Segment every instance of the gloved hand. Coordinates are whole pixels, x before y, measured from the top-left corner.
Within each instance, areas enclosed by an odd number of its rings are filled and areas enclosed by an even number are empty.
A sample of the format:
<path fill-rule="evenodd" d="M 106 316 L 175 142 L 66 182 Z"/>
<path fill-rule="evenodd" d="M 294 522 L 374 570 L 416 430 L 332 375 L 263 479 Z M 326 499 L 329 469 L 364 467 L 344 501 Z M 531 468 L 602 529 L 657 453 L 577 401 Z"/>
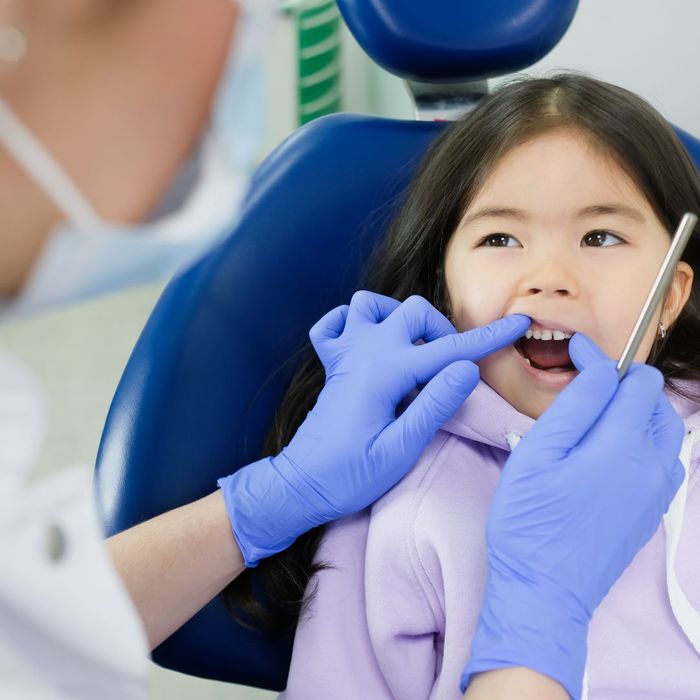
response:
<path fill-rule="evenodd" d="M 525 666 L 554 678 L 576 699 L 580 697 L 587 650 L 587 630 L 592 614 L 615 581 L 657 529 L 683 479 L 683 467 L 678 458 L 685 426 L 662 392 L 663 378 L 659 371 L 647 365 L 634 365 L 619 385 L 614 364 L 585 335 L 575 333 L 570 342 L 570 356 L 581 373 L 565 388 L 515 449 L 507 461 L 493 499 L 486 532 L 489 567 L 487 590 L 472 648 L 472 655 L 462 678 L 463 691 L 473 673 L 511 666 Z"/>
<path fill-rule="evenodd" d="M 349 306 L 337 307 L 321 319 L 310 331 L 310 339 L 326 371 L 326 383 L 316 403 L 288 446 L 278 456 L 265 458 L 217 482 L 222 489 L 232 527 L 247 566 L 255 566 L 259 560 L 286 548 L 301 534 L 318 525 L 355 512 L 374 502 L 410 470 L 439 427 L 446 422 L 477 385 L 479 374 L 475 361 L 515 341 L 524 334 L 531 322 L 527 316 L 513 315 L 465 333 L 456 333 L 452 324 L 423 298 L 415 296 L 400 304 L 396 300 L 361 290 L 354 295 Z M 397 404 L 419 384 L 427 384 L 401 416 L 396 418 Z"/>

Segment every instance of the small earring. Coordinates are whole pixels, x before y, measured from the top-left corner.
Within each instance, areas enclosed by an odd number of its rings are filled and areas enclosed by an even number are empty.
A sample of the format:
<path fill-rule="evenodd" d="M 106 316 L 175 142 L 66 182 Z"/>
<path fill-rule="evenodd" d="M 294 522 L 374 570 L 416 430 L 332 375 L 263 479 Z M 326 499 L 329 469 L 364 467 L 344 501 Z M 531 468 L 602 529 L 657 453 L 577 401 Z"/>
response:
<path fill-rule="evenodd" d="M 667 333 L 666 329 L 663 323 L 664 322 L 660 320 L 659 325 L 658 337 L 663 340 L 665 337 Z"/>

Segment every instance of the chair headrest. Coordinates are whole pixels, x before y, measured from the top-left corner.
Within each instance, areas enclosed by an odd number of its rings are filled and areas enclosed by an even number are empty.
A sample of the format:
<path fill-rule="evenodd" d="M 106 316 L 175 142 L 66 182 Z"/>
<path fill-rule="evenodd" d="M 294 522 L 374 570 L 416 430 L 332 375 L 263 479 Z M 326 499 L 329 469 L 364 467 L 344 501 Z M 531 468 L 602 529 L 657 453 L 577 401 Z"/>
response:
<path fill-rule="evenodd" d="M 345 21 L 358 42 L 373 60 L 391 73 L 407 79 L 423 82 L 451 82 L 480 80 L 523 70 L 545 56 L 560 40 L 570 25 L 578 5 L 577 0 L 436 0 L 336 0 Z"/>

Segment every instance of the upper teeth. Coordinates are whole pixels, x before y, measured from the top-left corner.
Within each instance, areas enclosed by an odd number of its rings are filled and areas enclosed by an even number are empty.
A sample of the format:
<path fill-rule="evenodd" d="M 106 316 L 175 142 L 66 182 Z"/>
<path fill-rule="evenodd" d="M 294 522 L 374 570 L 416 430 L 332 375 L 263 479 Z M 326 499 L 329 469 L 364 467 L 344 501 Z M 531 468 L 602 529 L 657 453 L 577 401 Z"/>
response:
<path fill-rule="evenodd" d="M 534 330 L 528 329 L 525 334 L 526 339 L 534 338 L 538 340 L 562 340 L 571 338 L 573 335 L 557 330 Z"/>

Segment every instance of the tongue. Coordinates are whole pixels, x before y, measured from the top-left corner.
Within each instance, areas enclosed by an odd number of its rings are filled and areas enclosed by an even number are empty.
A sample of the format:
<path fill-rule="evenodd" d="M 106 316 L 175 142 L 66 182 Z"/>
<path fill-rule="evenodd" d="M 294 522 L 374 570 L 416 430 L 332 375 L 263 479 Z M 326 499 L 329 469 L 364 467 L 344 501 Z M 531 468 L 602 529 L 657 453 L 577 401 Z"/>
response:
<path fill-rule="evenodd" d="M 547 341 L 537 340 L 532 338 L 522 340 L 521 348 L 525 357 L 529 359 L 532 365 L 538 369 L 543 369 L 547 370 L 555 368 L 572 368 L 571 360 L 568 351 L 569 339 L 557 341 L 555 340 Z"/>

